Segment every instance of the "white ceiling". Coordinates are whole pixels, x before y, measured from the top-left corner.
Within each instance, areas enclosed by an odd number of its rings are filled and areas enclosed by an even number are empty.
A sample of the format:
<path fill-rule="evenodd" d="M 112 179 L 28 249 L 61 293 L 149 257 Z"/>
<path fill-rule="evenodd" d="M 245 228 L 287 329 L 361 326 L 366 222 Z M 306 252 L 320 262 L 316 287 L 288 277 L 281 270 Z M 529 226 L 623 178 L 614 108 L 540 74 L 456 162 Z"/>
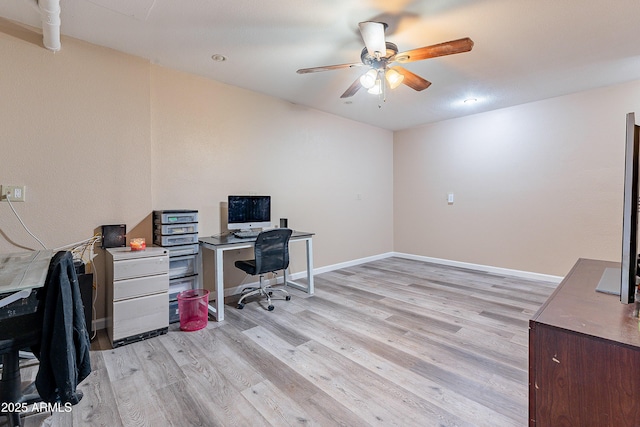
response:
<path fill-rule="evenodd" d="M 396 130 L 640 78 L 640 0 L 320 0 L 61 0 L 61 34 L 146 58 L 154 63 L 188 72 L 387 129 Z M 476 44 L 471 52 L 405 64 L 406 68 L 432 82 L 428 89 L 418 93 L 404 85 L 388 93 L 385 103 L 362 89 L 346 103 L 339 97 L 362 72 L 362 68 L 336 70 L 304 75 L 295 73 L 300 68 L 358 62 L 364 45 L 357 28 L 358 21 L 383 21 L 390 25 L 385 35 L 403 51 L 469 36 Z M 40 28 L 40 18 L 36 0 L 1 0 L 0 17 Z M 224 54 L 229 60 L 214 63 L 212 54 Z M 466 98 L 477 98 L 479 102 L 462 104 Z"/>

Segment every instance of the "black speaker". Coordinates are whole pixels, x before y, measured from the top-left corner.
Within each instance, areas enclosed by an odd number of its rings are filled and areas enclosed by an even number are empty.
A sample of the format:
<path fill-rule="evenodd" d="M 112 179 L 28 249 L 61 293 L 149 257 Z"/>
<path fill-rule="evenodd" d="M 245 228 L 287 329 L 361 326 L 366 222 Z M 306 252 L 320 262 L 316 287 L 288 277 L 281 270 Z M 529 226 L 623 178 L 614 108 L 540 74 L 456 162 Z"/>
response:
<path fill-rule="evenodd" d="M 102 225 L 102 237 L 101 239 L 102 243 L 101 247 L 103 248 L 126 247 L 126 226 L 124 223 L 119 225 Z"/>

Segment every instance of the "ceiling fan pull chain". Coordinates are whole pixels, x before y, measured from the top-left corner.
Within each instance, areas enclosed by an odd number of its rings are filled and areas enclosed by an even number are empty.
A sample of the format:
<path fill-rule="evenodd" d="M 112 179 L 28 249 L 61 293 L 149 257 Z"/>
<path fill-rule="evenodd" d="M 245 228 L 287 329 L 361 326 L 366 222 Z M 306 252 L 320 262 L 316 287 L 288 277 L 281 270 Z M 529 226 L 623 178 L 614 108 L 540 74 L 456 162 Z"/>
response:
<path fill-rule="evenodd" d="M 384 69 L 381 69 L 380 71 L 381 89 L 382 103 L 386 103 L 387 83 L 386 81 Z"/>

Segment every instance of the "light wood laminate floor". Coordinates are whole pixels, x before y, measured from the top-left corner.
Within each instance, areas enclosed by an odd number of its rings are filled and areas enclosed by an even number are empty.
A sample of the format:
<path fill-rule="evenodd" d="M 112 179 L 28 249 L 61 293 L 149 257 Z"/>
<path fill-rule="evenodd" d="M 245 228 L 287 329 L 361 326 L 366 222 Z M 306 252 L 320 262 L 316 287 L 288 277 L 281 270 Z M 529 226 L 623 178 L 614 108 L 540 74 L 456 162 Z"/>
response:
<path fill-rule="evenodd" d="M 292 290 L 292 301 L 275 301 L 275 311 L 269 313 L 254 301 L 240 311 L 228 304 L 223 323 L 210 322 L 201 332 L 181 332 L 175 324 L 166 335 L 112 350 L 102 332 L 93 343 L 91 374 L 80 386 L 85 398 L 69 413 L 53 413 L 53 420 L 60 426 L 312 426 L 527 426 L 528 384 L 528 320 L 557 286 L 552 283 L 515 278 L 398 258 L 389 258 L 316 276 L 316 295 L 312 297 Z M 25 418 L 25 426 L 39 425 L 46 413 Z"/>

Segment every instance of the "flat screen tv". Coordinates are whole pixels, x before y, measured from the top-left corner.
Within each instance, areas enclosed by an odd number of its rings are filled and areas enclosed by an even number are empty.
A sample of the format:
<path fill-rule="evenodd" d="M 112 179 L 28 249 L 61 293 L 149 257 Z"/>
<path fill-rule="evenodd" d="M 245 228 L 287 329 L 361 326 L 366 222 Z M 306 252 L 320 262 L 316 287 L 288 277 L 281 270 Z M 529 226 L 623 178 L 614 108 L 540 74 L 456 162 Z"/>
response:
<path fill-rule="evenodd" d="M 625 304 L 633 303 L 636 299 L 638 267 L 638 219 L 639 197 L 638 188 L 640 145 L 640 126 L 635 124 L 635 113 L 628 113 L 626 117 L 625 171 L 624 177 L 623 219 L 621 269 L 606 268 L 598 285 L 597 291 L 620 295 L 620 301 Z"/>
<path fill-rule="evenodd" d="M 640 136 L 639 127 L 635 123 L 635 113 L 628 113 L 626 121 L 625 175 L 624 190 L 624 202 L 622 248 L 621 277 L 620 297 L 621 302 L 626 304 L 634 302 L 637 288 L 638 258 L 638 185 L 640 146 Z"/>
<path fill-rule="evenodd" d="M 271 196 L 252 196 L 230 195 L 228 198 L 228 230 L 259 229 L 271 226 Z"/>

